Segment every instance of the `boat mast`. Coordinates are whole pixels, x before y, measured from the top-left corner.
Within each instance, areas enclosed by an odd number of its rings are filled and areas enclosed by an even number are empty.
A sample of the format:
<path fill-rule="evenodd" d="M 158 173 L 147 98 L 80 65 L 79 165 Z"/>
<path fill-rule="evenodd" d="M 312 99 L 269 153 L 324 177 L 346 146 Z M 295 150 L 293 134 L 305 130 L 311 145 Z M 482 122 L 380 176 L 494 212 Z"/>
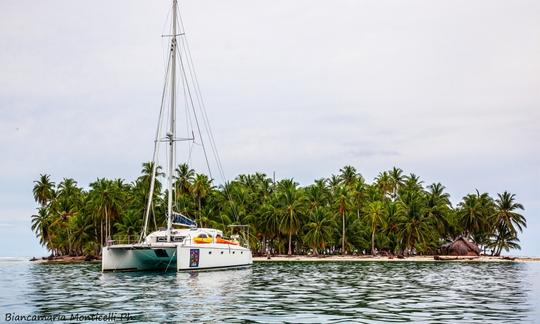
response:
<path fill-rule="evenodd" d="M 172 206 L 173 196 L 172 192 L 173 182 L 174 162 L 175 150 L 175 135 L 176 131 L 175 122 L 176 115 L 175 111 L 176 77 L 176 64 L 177 38 L 177 0 L 173 0 L 173 13 L 171 51 L 171 95 L 170 118 L 170 128 L 167 134 L 169 144 L 168 187 L 168 212 L 167 235 L 167 242 L 171 242 L 172 218 Z"/>

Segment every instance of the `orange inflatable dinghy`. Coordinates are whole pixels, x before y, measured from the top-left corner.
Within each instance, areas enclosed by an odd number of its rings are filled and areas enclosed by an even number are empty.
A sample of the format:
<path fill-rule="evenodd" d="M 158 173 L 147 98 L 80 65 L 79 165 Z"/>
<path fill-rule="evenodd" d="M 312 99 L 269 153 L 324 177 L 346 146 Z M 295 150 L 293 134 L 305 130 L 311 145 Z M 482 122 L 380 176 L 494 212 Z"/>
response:
<path fill-rule="evenodd" d="M 216 239 L 216 243 L 227 244 L 235 245 L 239 245 L 239 243 L 235 241 L 227 240 L 219 237 L 217 238 Z"/>

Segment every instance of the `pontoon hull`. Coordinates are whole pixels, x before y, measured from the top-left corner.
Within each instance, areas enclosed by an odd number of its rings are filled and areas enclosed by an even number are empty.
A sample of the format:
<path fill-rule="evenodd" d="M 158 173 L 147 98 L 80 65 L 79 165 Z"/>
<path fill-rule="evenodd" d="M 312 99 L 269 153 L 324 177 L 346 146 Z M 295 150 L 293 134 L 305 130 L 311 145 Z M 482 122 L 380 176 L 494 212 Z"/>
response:
<path fill-rule="evenodd" d="M 149 247 L 135 246 L 127 247 L 109 246 L 102 249 L 102 271 L 134 271 L 163 270 L 176 269 L 176 247 Z"/>
<path fill-rule="evenodd" d="M 252 264 L 252 255 L 250 250 L 242 246 L 225 244 L 195 244 L 191 245 L 177 246 L 177 270 L 180 271 L 206 270 L 232 268 L 251 266 Z"/>
<path fill-rule="evenodd" d="M 207 270 L 246 267 L 252 265 L 252 255 L 250 250 L 242 246 L 225 244 L 212 244 L 179 245 L 165 247 L 161 246 L 128 245 L 122 246 L 112 246 L 104 247 L 102 251 L 102 271 L 136 271 L 165 270 L 190 271 Z"/>

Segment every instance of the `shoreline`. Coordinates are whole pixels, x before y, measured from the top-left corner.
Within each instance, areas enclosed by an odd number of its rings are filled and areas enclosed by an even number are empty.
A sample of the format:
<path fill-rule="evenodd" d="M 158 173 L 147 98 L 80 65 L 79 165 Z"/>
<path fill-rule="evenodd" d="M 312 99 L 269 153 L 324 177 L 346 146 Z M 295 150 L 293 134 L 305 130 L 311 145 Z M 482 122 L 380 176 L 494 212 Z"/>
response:
<path fill-rule="evenodd" d="M 90 258 L 86 256 L 57 256 L 52 258 L 48 257 L 43 257 L 39 258 L 33 257 L 28 261 L 41 264 L 65 264 L 88 263 L 94 263 L 101 262 L 101 257 L 92 257 Z"/>
<path fill-rule="evenodd" d="M 290 256 L 284 255 L 278 255 L 269 257 L 263 256 L 253 257 L 253 262 L 523 262 L 540 262 L 540 257 L 525 257 L 501 256 L 497 257 L 493 256 L 437 256 L 433 255 L 419 256 L 414 256 L 402 258 L 382 256 L 377 256 L 373 257 L 368 255 L 364 256 L 342 256 L 336 255 L 313 257 L 315 256 L 297 255 Z M 101 262 L 101 257 L 89 259 L 84 256 L 73 257 L 71 256 L 61 256 L 50 259 L 46 257 L 38 258 L 33 257 L 30 261 L 41 264 L 64 264 L 87 263 L 96 263 Z"/>
<path fill-rule="evenodd" d="M 493 256 L 437 256 L 433 255 L 419 256 L 414 256 L 402 258 L 382 256 L 334 256 L 324 256 L 320 257 L 308 256 L 288 256 L 280 255 L 268 258 L 266 257 L 253 257 L 253 262 L 540 262 L 540 257 L 524 257 L 502 256 L 497 257 Z"/>

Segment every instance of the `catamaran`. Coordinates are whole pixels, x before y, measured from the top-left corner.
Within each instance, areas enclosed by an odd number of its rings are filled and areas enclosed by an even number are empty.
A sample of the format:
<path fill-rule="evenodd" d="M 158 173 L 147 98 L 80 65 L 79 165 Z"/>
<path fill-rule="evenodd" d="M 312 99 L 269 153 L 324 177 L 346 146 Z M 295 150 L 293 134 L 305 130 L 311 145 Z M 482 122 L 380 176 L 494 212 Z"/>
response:
<path fill-rule="evenodd" d="M 183 23 L 179 20 L 177 0 L 172 0 L 172 34 L 162 36 L 170 38 L 168 58 L 162 101 L 154 144 L 152 171 L 146 209 L 144 215 L 144 226 L 137 242 L 129 244 L 121 244 L 108 238 L 102 250 L 102 271 L 175 270 L 179 271 L 219 269 L 246 267 L 252 265 L 252 255 L 248 244 L 249 240 L 236 234 L 227 240 L 221 230 L 210 228 L 198 228 L 196 222 L 181 213 L 173 211 L 174 177 L 174 170 L 176 150 L 176 143 L 180 141 L 194 141 L 195 134 L 192 130 L 191 136 L 180 138 L 176 136 L 177 70 L 180 74 L 186 104 L 194 104 L 193 96 L 200 93 L 196 80 L 190 83 L 188 79 L 194 76 L 189 48 L 184 38 Z M 148 233 L 149 221 L 156 181 L 159 147 L 164 144 L 168 146 L 167 189 L 167 228 Z M 168 126 L 163 118 L 168 108 Z M 240 224 L 234 227 L 247 228 Z M 167 96 L 169 105 L 164 104 Z M 183 51 L 179 51 L 179 46 L 183 46 Z M 167 126 L 166 134 L 162 134 Z M 206 118 L 206 112 L 202 118 Z"/>

